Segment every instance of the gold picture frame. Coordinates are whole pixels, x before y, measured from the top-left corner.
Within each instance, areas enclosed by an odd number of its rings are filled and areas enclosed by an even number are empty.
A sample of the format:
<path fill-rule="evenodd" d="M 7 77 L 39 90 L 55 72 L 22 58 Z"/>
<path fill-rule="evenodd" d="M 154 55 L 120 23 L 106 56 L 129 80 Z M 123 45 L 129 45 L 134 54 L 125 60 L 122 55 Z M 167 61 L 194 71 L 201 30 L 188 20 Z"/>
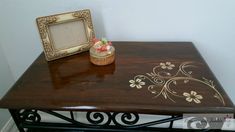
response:
<path fill-rule="evenodd" d="M 92 40 L 95 36 L 95 35 L 92 22 L 90 10 L 88 9 L 84 9 L 86 10 L 82 10 L 78 11 L 59 14 L 48 16 L 40 17 L 36 19 L 37 24 L 43 47 L 45 55 L 47 61 L 49 61 L 57 59 L 78 53 L 89 50 L 89 49 L 92 45 Z"/>

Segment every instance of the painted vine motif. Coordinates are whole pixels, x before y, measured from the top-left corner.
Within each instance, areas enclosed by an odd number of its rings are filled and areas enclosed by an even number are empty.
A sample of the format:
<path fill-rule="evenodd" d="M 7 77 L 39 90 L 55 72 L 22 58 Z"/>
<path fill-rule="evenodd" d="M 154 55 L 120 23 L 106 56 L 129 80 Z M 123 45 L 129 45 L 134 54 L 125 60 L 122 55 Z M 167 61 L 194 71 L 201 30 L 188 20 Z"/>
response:
<path fill-rule="evenodd" d="M 190 81 L 205 85 L 210 89 L 214 91 L 214 96 L 212 97 L 218 100 L 218 101 L 224 105 L 225 105 L 225 102 L 222 96 L 219 92 L 215 87 L 214 82 L 203 77 L 201 79 L 195 78 L 192 75 L 193 71 L 187 70 L 187 68 L 193 68 L 198 67 L 192 63 L 195 63 L 193 62 L 185 62 L 179 65 L 178 68 L 174 74 L 171 71 L 176 68 L 176 65 L 170 62 L 164 62 L 166 63 L 161 63 L 153 68 L 152 72 L 148 73 L 144 75 L 138 75 L 133 78 L 133 79 L 129 80 L 129 86 L 132 88 L 143 89 L 141 88 L 147 87 L 148 91 L 154 95 L 154 98 L 157 98 L 163 95 L 164 99 L 168 99 L 173 102 L 176 102 L 173 97 L 182 98 L 184 98 L 187 103 L 191 103 L 200 104 L 203 100 L 204 99 L 200 92 L 195 90 L 187 91 L 186 91 L 181 94 L 178 93 L 170 87 L 173 85 L 176 85 L 181 81 L 185 84 L 189 83 Z M 152 84 L 148 85 L 148 87 L 146 81 L 150 82 Z"/>

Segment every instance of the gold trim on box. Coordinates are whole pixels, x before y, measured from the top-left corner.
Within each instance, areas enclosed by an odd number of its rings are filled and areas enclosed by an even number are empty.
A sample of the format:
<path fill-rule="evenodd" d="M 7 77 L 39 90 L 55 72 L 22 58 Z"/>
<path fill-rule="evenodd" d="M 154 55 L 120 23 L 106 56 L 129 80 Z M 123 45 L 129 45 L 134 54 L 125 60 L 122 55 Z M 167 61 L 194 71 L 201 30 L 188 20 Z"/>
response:
<path fill-rule="evenodd" d="M 112 49 L 110 52 L 111 53 L 104 56 L 98 56 L 100 55 L 93 52 L 96 52 L 94 48 L 92 47 L 90 50 L 90 60 L 93 64 L 98 65 L 107 65 L 113 63 L 115 59 L 115 49 L 113 46 Z"/>
<path fill-rule="evenodd" d="M 45 55 L 47 60 L 49 61 L 54 60 L 60 58 L 78 53 L 89 50 L 89 49 L 92 45 L 92 40 L 95 36 L 94 32 L 93 27 L 90 10 L 86 9 L 84 10 L 78 11 L 65 13 L 61 14 L 52 15 L 50 16 L 40 17 L 36 19 L 39 32 L 43 46 Z M 75 21 L 83 21 L 85 28 L 86 37 L 88 41 L 87 42 L 78 44 L 78 46 L 69 47 L 65 49 L 59 50 L 54 48 L 54 43 L 52 38 L 50 34 L 49 27 L 50 25 L 61 24 L 69 22 L 73 22 Z"/>
<path fill-rule="evenodd" d="M 112 54 L 112 55 L 100 58 L 97 58 L 93 56 L 90 56 L 90 60 L 93 64 L 102 66 L 103 65 L 107 65 L 113 63 L 115 59 L 115 54 Z"/>

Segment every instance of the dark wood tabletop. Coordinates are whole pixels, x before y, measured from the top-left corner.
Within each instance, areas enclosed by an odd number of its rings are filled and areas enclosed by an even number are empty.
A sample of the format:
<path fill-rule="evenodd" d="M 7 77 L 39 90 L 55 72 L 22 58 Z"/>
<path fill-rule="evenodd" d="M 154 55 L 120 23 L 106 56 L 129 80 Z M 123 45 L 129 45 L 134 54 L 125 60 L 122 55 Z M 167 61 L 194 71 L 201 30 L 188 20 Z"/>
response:
<path fill-rule="evenodd" d="M 16 109 L 41 109 L 64 110 L 93 111 L 130 112 L 164 114 L 171 114 L 215 112 L 225 113 L 226 112 L 234 112 L 233 104 L 201 56 L 192 43 L 188 42 L 112 42 L 116 49 L 116 59 L 113 64 L 105 66 L 96 66 L 90 63 L 89 58 L 89 52 L 86 52 L 68 57 L 49 62 L 46 61 L 43 53 L 39 56 L 15 84 L 1 100 L 0 105 L 1 108 Z"/>

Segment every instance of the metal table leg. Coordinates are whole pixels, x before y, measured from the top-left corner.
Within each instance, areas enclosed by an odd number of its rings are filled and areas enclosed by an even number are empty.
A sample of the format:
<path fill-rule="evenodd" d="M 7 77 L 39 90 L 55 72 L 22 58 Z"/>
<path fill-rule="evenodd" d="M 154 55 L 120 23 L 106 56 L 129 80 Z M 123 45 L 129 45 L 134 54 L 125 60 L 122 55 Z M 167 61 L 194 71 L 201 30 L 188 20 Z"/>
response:
<path fill-rule="evenodd" d="M 9 109 L 9 111 L 17 127 L 20 132 L 25 132 L 24 128 L 22 127 L 21 126 L 21 119 L 20 119 L 18 110 L 13 109 Z"/>

